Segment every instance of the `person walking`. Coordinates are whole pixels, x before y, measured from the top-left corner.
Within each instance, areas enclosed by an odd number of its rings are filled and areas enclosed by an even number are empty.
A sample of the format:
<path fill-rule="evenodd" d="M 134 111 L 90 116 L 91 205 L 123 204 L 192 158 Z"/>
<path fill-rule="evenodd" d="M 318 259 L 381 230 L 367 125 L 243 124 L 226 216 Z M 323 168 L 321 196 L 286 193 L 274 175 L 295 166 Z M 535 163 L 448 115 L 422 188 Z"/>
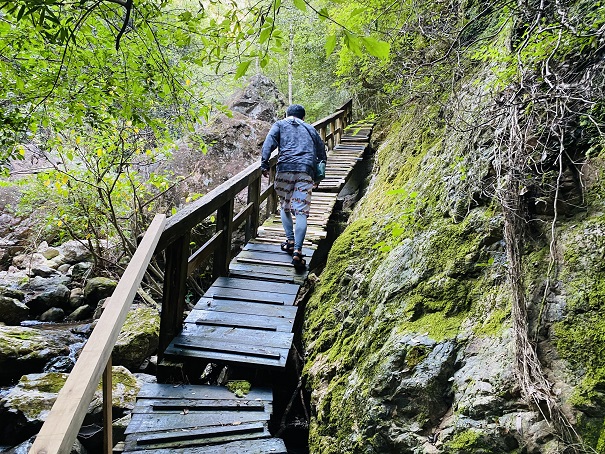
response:
<path fill-rule="evenodd" d="M 292 263 L 297 270 L 306 270 L 306 261 L 302 252 L 302 245 L 307 231 L 307 218 L 309 214 L 312 190 L 315 184 L 315 174 L 316 162 L 326 161 L 327 157 L 324 143 L 314 127 L 304 122 L 305 110 L 303 106 L 294 104 L 287 108 L 286 118 L 278 121 L 273 124 L 262 146 L 261 168 L 263 176 L 269 177 L 269 159 L 274 149 L 279 148 L 277 166 L 277 172 L 274 185 L 280 200 L 280 215 L 286 238 L 285 242 L 281 244 L 281 249 L 292 255 Z M 294 214 L 296 222 L 294 228 L 292 214 Z"/>

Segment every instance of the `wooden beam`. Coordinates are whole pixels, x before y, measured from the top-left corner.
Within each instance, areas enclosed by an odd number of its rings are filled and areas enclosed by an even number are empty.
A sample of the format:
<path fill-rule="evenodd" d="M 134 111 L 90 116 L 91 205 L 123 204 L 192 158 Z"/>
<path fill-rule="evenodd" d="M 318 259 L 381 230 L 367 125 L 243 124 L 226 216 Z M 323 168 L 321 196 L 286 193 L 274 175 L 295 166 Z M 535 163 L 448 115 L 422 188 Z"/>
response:
<path fill-rule="evenodd" d="M 86 414 L 90 403 L 93 397 L 134 298 L 138 289 L 166 222 L 164 215 L 156 215 L 109 300 L 108 304 L 83 349 L 72 371 L 69 375 L 29 452 L 31 454 L 61 454 L 70 452 Z"/>
<path fill-rule="evenodd" d="M 207 260 L 213 252 L 215 252 L 221 243 L 221 238 L 224 233 L 223 231 L 217 232 L 188 259 L 188 265 L 187 276 L 189 276 Z"/>

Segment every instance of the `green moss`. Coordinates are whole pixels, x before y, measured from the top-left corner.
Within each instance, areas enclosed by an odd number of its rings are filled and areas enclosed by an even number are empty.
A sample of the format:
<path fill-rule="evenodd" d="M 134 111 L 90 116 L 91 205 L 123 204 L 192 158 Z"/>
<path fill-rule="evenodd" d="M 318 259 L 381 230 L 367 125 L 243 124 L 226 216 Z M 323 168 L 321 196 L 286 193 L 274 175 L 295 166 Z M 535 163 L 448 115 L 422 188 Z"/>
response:
<path fill-rule="evenodd" d="M 243 380 L 232 380 L 227 383 L 227 389 L 232 392 L 236 395 L 236 397 L 242 398 L 249 393 L 251 388 L 251 384 L 247 381 Z"/>
<path fill-rule="evenodd" d="M 437 341 L 454 338 L 458 333 L 460 326 L 466 317 L 465 313 L 454 316 L 449 316 L 441 312 L 426 314 L 417 320 L 410 322 L 403 322 L 398 327 L 399 332 L 406 333 L 426 333 L 431 338 Z"/>
<path fill-rule="evenodd" d="M 67 374 L 55 372 L 51 372 L 31 380 L 27 375 L 22 377 L 19 382 L 19 387 L 25 390 L 36 390 L 47 393 L 58 393 L 64 385 L 67 378 Z"/>
<path fill-rule="evenodd" d="M 509 325 L 510 310 L 506 309 L 496 309 L 490 313 L 488 318 L 481 321 L 480 319 L 474 328 L 474 333 L 479 336 L 485 337 L 492 336 L 499 336 Z"/>
<path fill-rule="evenodd" d="M 460 453 L 472 453 L 473 449 L 482 447 L 481 438 L 482 438 L 481 433 L 477 431 L 472 429 L 468 429 L 455 435 L 451 441 L 445 444 L 447 447 L 455 452 Z"/>

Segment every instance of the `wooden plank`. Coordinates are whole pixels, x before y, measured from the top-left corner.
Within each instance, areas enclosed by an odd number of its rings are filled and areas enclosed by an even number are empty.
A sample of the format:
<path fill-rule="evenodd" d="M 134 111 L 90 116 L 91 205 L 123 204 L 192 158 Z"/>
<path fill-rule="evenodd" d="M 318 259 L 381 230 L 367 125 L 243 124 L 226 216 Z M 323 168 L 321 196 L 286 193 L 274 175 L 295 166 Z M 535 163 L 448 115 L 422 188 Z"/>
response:
<path fill-rule="evenodd" d="M 243 251 L 250 251 L 269 252 L 273 252 L 281 254 L 286 254 L 283 250 L 282 252 L 279 244 L 268 244 L 264 243 L 250 242 L 244 246 Z M 312 255 L 315 250 L 303 246 L 302 252 L 306 255 Z"/>
<path fill-rule="evenodd" d="M 179 336 L 170 344 L 177 348 L 182 348 L 196 350 L 202 352 L 229 353 L 248 356 L 278 360 L 281 358 L 287 358 L 288 350 L 284 349 L 280 349 L 273 347 L 267 347 L 255 345 L 236 343 L 229 343 L 222 341 L 213 341 L 203 337 Z"/>
<path fill-rule="evenodd" d="M 224 443 L 216 445 L 198 447 L 176 448 L 145 450 L 136 451 L 140 454 L 268 454 L 287 454 L 287 450 L 284 441 L 278 438 L 268 438 L 266 439 L 254 439 Z"/>
<path fill-rule="evenodd" d="M 284 305 L 268 304 L 260 302 L 251 302 L 232 300 L 216 300 L 209 298 L 201 298 L 193 309 L 200 310 L 213 310 L 221 312 L 230 312 L 240 314 L 248 314 L 252 315 L 256 314 L 277 317 L 294 318 L 298 310 L 298 306 L 288 305 Z"/>
<path fill-rule="evenodd" d="M 168 442 L 171 436 L 165 432 L 169 430 L 181 429 L 178 433 L 174 433 L 172 437 L 178 437 L 182 435 L 187 438 L 194 436 L 203 438 L 216 436 L 229 432 L 248 432 L 250 428 L 244 423 L 252 423 L 253 431 L 263 431 L 262 421 L 267 421 L 270 415 L 263 411 L 218 411 L 216 412 L 194 412 L 185 414 L 159 413 L 150 414 L 142 413 L 133 414 L 130 422 L 125 432 L 126 435 L 136 434 L 137 441 L 140 445 L 141 440 L 155 440 L 162 439 Z M 163 431 L 156 434 L 141 434 L 145 432 L 156 432 Z M 238 427 L 244 430 L 238 431 Z"/>
<path fill-rule="evenodd" d="M 209 326 L 203 326 L 190 323 L 186 323 L 183 330 L 183 336 L 203 336 L 208 339 L 226 342 L 245 344 L 251 344 L 288 349 L 291 345 L 293 337 L 293 333 L 279 332 L 273 332 L 258 330 L 239 328 L 233 328 Z"/>
<path fill-rule="evenodd" d="M 271 405 L 261 401 L 253 401 L 234 398 L 230 400 L 202 399 L 138 399 L 132 411 L 133 414 L 138 413 L 182 413 L 185 408 L 188 412 L 203 411 L 231 411 L 235 410 L 242 411 L 259 411 L 270 412 Z"/>
<path fill-rule="evenodd" d="M 225 312 L 218 312 L 203 310 L 199 310 L 193 309 L 187 319 L 196 319 L 195 323 L 199 325 L 234 327 L 247 328 L 271 331 L 280 331 L 289 332 L 292 328 L 292 320 L 275 317 L 271 317 L 259 315 L 248 315 L 236 314 Z"/>
<path fill-rule="evenodd" d="M 137 398 L 163 399 L 200 399 L 231 400 L 234 398 L 234 394 L 226 388 L 221 386 L 201 385 L 190 385 L 178 384 L 178 385 L 154 383 L 148 383 L 143 385 Z M 271 389 L 267 388 L 252 388 L 246 396 L 245 400 L 253 400 L 272 401 L 273 397 L 273 393 Z"/>
<path fill-rule="evenodd" d="M 236 259 L 248 259 L 253 260 L 259 262 L 268 261 L 266 262 L 291 265 L 292 258 L 290 255 L 283 252 L 277 253 L 258 251 L 243 250 L 237 255 Z"/>
<path fill-rule="evenodd" d="M 279 283 L 268 283 L 260 282 L 257 280 L 238 278 L 228 277 L 219 277 L 213 284 L 213 286 L 231 288 L 246 289 L 258 291 L 259 290 L 264 290 L 276 293 L 280 293 L 294 295 L 296 295 L 301 287 L 295 284 Z"/>
<path fill-rule="evenodd" d="M 216 232 L 215 234 L 198 249 L 196 251 L 193 255 L 189 257 L 188 262 L 188 268 L 187 275 L 189 276 L 207 260 L 217 248 L 222 241 L 223 231 Z"/>
<path fill-rule="evenodd" d="M 94 394 L 97 389 L 101 376 L 110 356 L 138 288 L 164 228 L 166 221 L 164 215 L 156 215 L 110 298 L 107 305 L 83 349 L 73 369 L 68 377 L 30 450 L 31 453 L 44 453 L 49 454 L 70 452 Z"/>
<path fill-rule="evenodd" d="M 267 428 L 263 431 L 259 432 L 228 434 L 210 438 L 200 438 L 189 440 L 179 440 L 168 442 L 162 442 L 160 441 L 153 443 L 141 445 L 137 445 L 136 440 L 134 435 L 130 435 L 126 438 L 125 447 L 125 451 L 138 451 L 142 449 L 153 452 L 157 452 L 162 449 L 168 449 L 172 452 L 179 449 L 185 449 L 189 450 L 195 447 L 208 446 L 236 441 L 253 439 L 266 438 L 271 437 Z"/>
<path fill-rule="evenodd" d="M 183 357 L 196 359 L 202 361 L 219 363 L 224 364 L 234 364 L 251 367 L 277 368 L 282 369 L 286 366 L 287 358 L 286 356 L 277 359 L 269 358 L 225 352 L 202 351 L 191 349 L 169 346 L 166 351 L 167 355 L 171 355 L 176 358 L 183 358 Z"/>
<path fill-rule="evenodd" d="M 293 266 L 289 267 L 275 267 L 258 264 L 242 263 L 232 261 L 230 268 L 230 273 L 234 275 L 252 276 L 261 277 L 266 275 L 267 279 L 283 281 L 287 282 L 300 283 L 304 282 L 308 273 L 308 270 L 303 271 L 296 270 Z"/>
<path fill-rule="evenodd" d="M 293 304 L 296 296 L 292 294 L 278 293 L 267 291 L 249 290 L 234 288 L 216 287 L 214 285 L 208 289 L 204 295 L 204 298 L 225 299 L 247 301 L 255 301 L 264 303 L 279 304 Z"/>

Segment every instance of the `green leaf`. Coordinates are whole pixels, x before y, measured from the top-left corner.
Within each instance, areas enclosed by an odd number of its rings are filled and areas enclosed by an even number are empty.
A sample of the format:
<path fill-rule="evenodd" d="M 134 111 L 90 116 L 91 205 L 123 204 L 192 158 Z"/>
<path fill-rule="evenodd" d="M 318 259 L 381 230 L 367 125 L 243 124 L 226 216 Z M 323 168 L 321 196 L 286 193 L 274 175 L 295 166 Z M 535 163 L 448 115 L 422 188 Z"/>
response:
<path fill-rule="evenodd" d="M 356 55 L 360 57 L 363 56 L 360 45 L 360 40 L 358 37 L 351 33 L 345 30 L 345 45 Z"/>
<path fill-rule="evenodd" d="M 270 37 L 272 29 L 271 27 L 264 27 L 261 32 L 260 34 L 259 41 L 261 44 L 267 41 L 268 38 Z"/>
<path fill-rule="evenodd" d="M 330 35 L 332 36 L 328 36 L 328 37 L 325 44 L 326 57 L 330 56 L 334 50 L 336 45 L 336 41 L 337 39 L 335 35 Z"/>
<path fill-rule="evenodd" d="M 304 0 L 293 0 L 294 2 L 294 6 L 301 11 L 305 12 L 306 10 L 306 4 Z"/>
<path fill-rule="evenodd" d="M 361 39 L 366 49 L 370 55 L 374 56 L 383 60 L 388 59 L 390 52 L 390 45 L 388 42 L 382 41 L 372 37 L 363 37 Z"/>
<path fill-rule="evenodd" d="M 238 79 L 243 76 L 247 72 L 248 68 L 250 65 L 251 61 L 244 61 L 239 64 L 236 70 L 235 77 L 235 79 Z"/>
<path fill-rule="evenodd" d="M 273 6 L 276 11 L 280 8 L 281 4 L 281 0 L 274 0 L 274 4 Z"/>

